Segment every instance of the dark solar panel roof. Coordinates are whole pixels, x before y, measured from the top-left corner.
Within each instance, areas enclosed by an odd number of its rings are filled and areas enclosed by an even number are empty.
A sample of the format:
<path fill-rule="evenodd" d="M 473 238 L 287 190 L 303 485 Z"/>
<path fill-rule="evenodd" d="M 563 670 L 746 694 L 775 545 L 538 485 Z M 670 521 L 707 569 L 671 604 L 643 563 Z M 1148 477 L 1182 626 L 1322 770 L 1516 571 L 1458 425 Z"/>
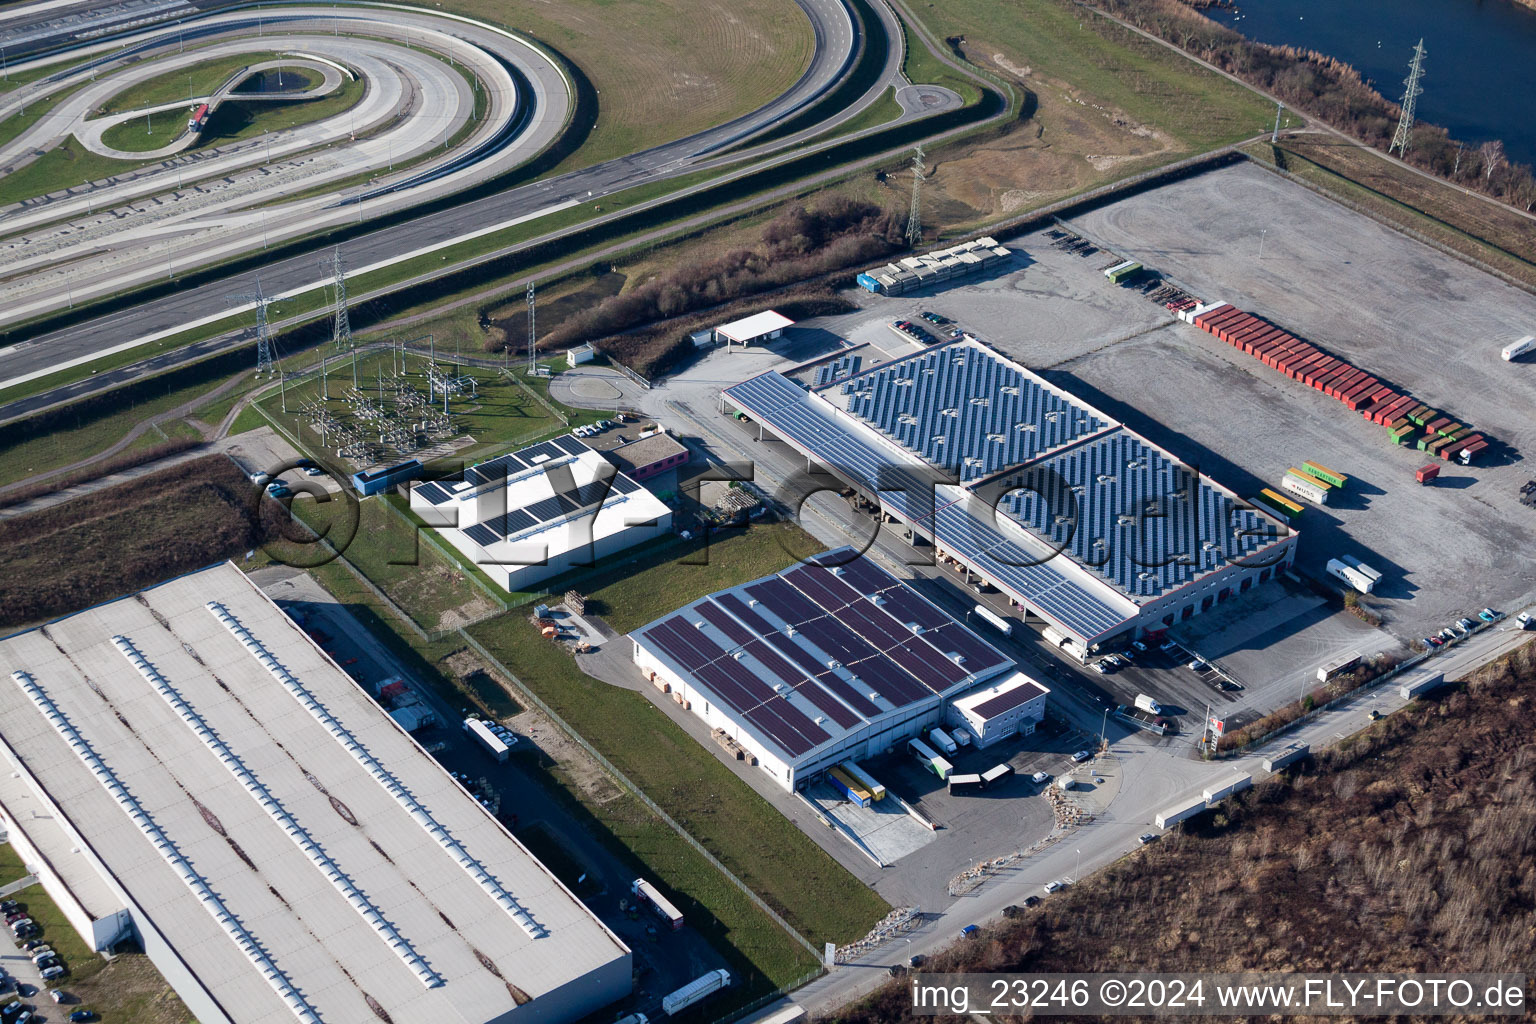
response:
<path fill-rule="evenodd" d="M 871 562 L 856 570 L 802 565 L 696 602 L 635 632 L 637 640 L 665 654 L 721 703 L 749 721 L 794 758 L 832 737 L 827 728 L 851 730 L 891 709 L 934 698 L 979 677 L 992 676 L 1012 662 L 939 611 Z M 893 605 L 905 609 L 906 619 L 891 612 Z M 948 655 L 962 654 L 961 665 Z M 923 628 L 914 633 L 909 621 Z"/>
<path fill-rule="evenodd" d="M 946 345 L 871 369 L 844 383 L 841 390 L 848 395 L 848 410 L 911 451 L 967 481 L 985 477 L 1115 425 L 1044 385 L 1036 377 L 983 348 L 967 345 Z"/>
<path fill-rule="evenodd" d="M 980 703 L 973 708 L 974 712 L 984 719 L 992 718 L 1047 693 L 1043 686 L 1028 680 L 986 701 Z"/>
<path fill-rule="evenodd" d="M 434 505 L 439 505 L 451 498 L 451 492 L 441 484 L 436 482 L 426 482 L 418 485 L 414 490 L 414 494 L 420 496 Z"/>
<path fill-rule="evenodd" d="M 1129 595 L 1144 600 L 1183 585 L 1238 558 L 1251 555 L 1286 535 L 1282 527 L 1168 458 L 1134 434 L 1122 429 L 1069 449 L 1028 468 L 1024 475 L 999 480 L 999 493 L 1027 476 L 1031 489 L 1015 489 L 1003 494 L 997 509 L 1052 545 L 1070 553 L 1074 560 Z"/>

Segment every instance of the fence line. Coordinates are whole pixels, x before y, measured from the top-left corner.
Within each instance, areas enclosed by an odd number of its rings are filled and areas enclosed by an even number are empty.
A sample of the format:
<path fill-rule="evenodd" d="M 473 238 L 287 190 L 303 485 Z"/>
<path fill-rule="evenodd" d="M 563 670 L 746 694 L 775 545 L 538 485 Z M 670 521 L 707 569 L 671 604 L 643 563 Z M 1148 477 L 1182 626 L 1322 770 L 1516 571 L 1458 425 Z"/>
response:
<path fill-rule="evenodd" d="M 602 767 L 621 787 L 631 792 L 645 804 L 647 808 L 682 838 L 789 935 L 810 953 L 820 959 L 821 952 L 698 841 L 552 709 L 515 674 L 465 630 L 461 629 L 457 631 L 469 647 L 512 683 L 532 705 L 536 707 Z"/>
<path fill-rule="evenodd" d="M 451 565 L 459 566 L 460 558 L 437 538 L 433 529 L 413 521 L 408 514 L 381 494 L 379 498 L 388 509 L 406 525 L 415 530 L 418 538 L 423 540 Z M 504 593 L 498 593 L 489 585 L 472 572 L 465 570 L 464 576 L 502 611 L 511 609 L 510 596 Z M 472 625 L 493 616 L 487 615 L 464 625 Z M 453 632 L 447 629 L 444 633 Z"/>
<path fill-rule="evenodd" d="M 818 967 L 793 981 L 732 1011 L 725 1016 L 716 1019 L 712 1024 L 730 1024 L 768 1005 L 820 976 L 823 972 L 822 968 Z"/>
<path fill-rule="evenodd" d="M 501 374 L 514 383 L 556 418 L 564 425 L 569 427 L 570 421 L 568 417 L 557 409 L 548 401 L 522 381 L 517 378 L 516 374 L 503 367 Z"/>

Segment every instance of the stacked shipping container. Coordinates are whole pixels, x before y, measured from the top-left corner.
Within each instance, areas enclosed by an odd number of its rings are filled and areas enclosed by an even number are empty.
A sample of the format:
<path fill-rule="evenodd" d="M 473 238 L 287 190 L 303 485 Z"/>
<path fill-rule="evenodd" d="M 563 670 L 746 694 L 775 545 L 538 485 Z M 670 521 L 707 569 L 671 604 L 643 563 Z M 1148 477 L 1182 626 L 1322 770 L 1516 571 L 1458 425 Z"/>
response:
<path fill-rule="evenodd" d="M 1435 415 L 1410 396 L 1397 391 L 1368 373 L 1313 346 L 1278 327 L 1226 303 L 1217 303 L 1180 312 L 1183 318 L 1282 373 L 1338 400 L 1348 408 L 1387 428 L 1390 440 L 1397 445 L 1405 442 L 1416 427 L 1425 426 L 1425 420 L 1414 418 L 1414 413 Z M 1481 435 L 1451 436 L 1428 431 L 1418 446 L 1448 459 L 1456 455 L 1467 465 L 1489 445 Z M 1432 449 L 1425 442 L 1438 440 L 1445 441 Z"/>

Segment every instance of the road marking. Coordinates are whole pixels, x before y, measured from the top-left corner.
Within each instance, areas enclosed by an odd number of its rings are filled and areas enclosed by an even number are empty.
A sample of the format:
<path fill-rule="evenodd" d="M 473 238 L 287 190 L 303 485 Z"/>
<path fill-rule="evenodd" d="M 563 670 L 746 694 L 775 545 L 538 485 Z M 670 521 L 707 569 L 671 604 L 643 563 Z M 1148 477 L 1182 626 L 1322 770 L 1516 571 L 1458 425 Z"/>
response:
<path fill-rule="evenodd" d="M 255 308 L 254 301 L 231 306 L 204 317 L 58 363 L 0 382 L 0 390 L 28 382 L 32 380 L 200 327 Z M 579 205 L 578 200 L 569 200 L 500 223 L 348 271 L 349 277 L 358 276 L 454 245 L 505 229 Z M 284 291 L 270 298 L 273 302 L 289 299 L 327 285 L 330 278 L 326 278 Z M 0 350 L 0 357 L 21 349 L 31 343 L 23 342 Z"/>

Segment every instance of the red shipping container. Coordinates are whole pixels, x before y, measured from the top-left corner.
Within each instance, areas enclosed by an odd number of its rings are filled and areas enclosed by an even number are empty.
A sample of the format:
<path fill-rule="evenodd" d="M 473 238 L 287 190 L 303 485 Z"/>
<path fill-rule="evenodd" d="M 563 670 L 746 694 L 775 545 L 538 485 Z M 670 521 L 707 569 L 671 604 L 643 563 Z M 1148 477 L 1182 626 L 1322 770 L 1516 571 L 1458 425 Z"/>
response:
<path fill-rule="evenodd" d="M 1380 408 L 1378 412 L 1378 421 L 1383 425 L 1391 422 L 1412 407 L 1415 402 L 1412 396 L 1402 395 Z"/>
<path fill-rule="evenodd" d="M 1325 355 L 1322 359 L 1308 368 L 1303 380 L 1307 385 L 1316 387 L 1319 382 L 1338 365 L 1338 360 L 1329 355 Z"/>
<path fill-rule="evenodd" d="M 1389 407 L 1393 406 L 1401 396 L 1390 388 L 1383 386 L 1379 386 L 1372 392 L 1370 408 L 1373 411 L 1367 414 L 1373 419 L 1384 424 L 1390 421 L 1382 418 L 1386 416 Z M 1396 419 L 1396 413 L 1392 418 Z"/>
<path fill-rule="evenodd" d="M 1195 322 L 1199 325 L 1204 326 L 1222 317 L 1230 315 L 1238 310 L 1231 303 L 1223 303 L 1197 316 Z"/>
<path fill-rule="evenodd" d="M 1343 397 L 1347 401 L 1358 401 L 1363 399 L 1373 391 L 1379 383 L 1377 379 L 1368 375 L 1362 380 L 1356 383 L 1346 390 Z"/>
<path fill-rule="evenodd" d="M 1462 451 L 1483 440 L 1482 435 L 1473 434 L 1453 442 L 1440 450 L 1441 458 L 1448 460 Z"/>
<path fill-rule="evenodd" d="M 1470 444 L 1464 448 L 1461 454 L 1464 460 L 1471 462 L 1477 455 L 1488 447 L 1488 443 L 1481 440 Z"/>
<path fill-rule="evenodd" d="M 1453 421 L 1447 417 L 1441 417 L 1434 420 L 1425 426 L 1425 430 L 1427 434 L 1435 434 L 1443 427 L 1448 425 Z"/>
<path fill-rule="evenodd" d="M 1424 484 L 1438 476 L 1440 467 L 1434 464 L 1428 464 L 1417 470 L 1415 474 L 1417 482 Z"/>
<path fill-rule="evenodd" d="M 1325 354 L 1313 351 L 1304 355 L 1296 367 L 1298 379 L 1305 380 L 1306 375 L 1323 360 L 1327 358 Z"/>
<path fill-rule="evenodd" d="M 1245 313 L 1239 317 L 1218 326 L 1216 330 L 1217 336 L 1222 340 L 1229 343 L 1235 343 L 1238 338 L 1254 329 L 1257 322 L 1251 315 Z"/>
<path fill-rule="evenodd" d="M 1255 321 L 1238 326 L 1229 332 L 1230 343 L 1236 347 L 1242 348 L 1247 343 L 1255 341 L 1267 331 L 1262 323 Z"/>
<path fill-rule="evenodd" d="M 1364 380 L 1365 373 L 1357 368 L 1351 367 L 1348 371 L 1337 376 L 1326 383 L 1324 391 L 1328 396 L 1336 398 L 1341 397 L 1341 392 L 1344 387 Z"/>
<path fill-rule="evenodd" d="M 1230 303 L 1223 303 L 1198 315 L 1194 320 L 1195 324 L 1203 328 L 1214 319 L 1223 315 L 1235 309 Z"/>

